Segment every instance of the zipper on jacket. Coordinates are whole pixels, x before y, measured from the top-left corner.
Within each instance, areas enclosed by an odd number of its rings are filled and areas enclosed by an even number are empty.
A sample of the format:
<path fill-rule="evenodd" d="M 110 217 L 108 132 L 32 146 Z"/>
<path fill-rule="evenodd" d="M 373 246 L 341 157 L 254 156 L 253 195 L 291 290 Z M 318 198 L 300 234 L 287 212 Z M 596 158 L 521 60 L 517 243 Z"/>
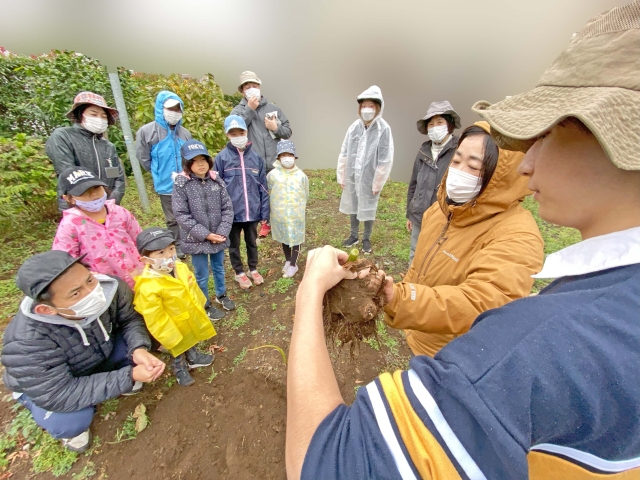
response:
<path fill-rule="evenodd" d="M 245 205 L 246 221 L 249 222 L 249 206 L 247 190 L 246 177 L 245 166 L 243 156 L 243 152 L 239 150 L 238 151 L 240 158 L 242 172 L 243 188 L 244 193 Z"/>
<path fill-rule="evenodd" d="M 97 166 L 98 174 L 98 178 L 101 179 L 101 169 L 100 162 L 97 150 L 95 144 L 95 140 L 96 136 L 92 134 L 93 146 L 96 157 Z"/>
<path fill-rule="evenodd" d="M 450 224 L 452 219 L 453 213 L 450 213 L 446 223 L 437 239 L 436 239 L 427 252 L 422 262 L 417 278 L 420 278 L 426 271 L 430 265 L 435 255 L 439 251 L 439 247 L 445 242 L 448 237 L 444 237 L 445 234 Z M 429 258 L 429 261 L 424 269 L 425 263 Z"/>

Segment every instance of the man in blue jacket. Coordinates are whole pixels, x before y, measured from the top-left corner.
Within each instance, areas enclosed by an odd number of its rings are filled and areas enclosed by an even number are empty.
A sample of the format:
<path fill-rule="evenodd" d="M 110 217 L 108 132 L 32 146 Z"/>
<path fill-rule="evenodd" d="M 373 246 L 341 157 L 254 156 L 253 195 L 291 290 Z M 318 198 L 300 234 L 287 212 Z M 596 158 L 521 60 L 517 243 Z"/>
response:
<path fill-rule="evenodd" d="M 479 479 L 531 480 L 568 479 L 639 479 L 640 471 L 640 191 L 640 0 L 596 16 L 577 34 L 532 90 L 492 105 L 480 101 L 471 108 L 490 124 L 492 136 L 501 148 L 526 152 L 518 171 L 527 178 L 543 220 L 579 230 L 583 241 L 548 256 L 538 277 L 555 280 L 538 294 L 481 314 L 469 332 L 449 343 L 433 358 L 419 355 L 411 359 L 408 371 L 383 374 L 358 391 L 355 402 L 347 408 L 342 399 L 325 342 L 322 317 L 323 294 L 342 279 L 356 276 L 342 267 L 348 255 L 329 246 L 310 252 L 296 299 L 296 312 L 288 363 L 286 459 L 288 478 Z M 392 278 L 387 277 L 383 294 L 388 302 L 393 299 Z M 407 288 L 406 302 L 416 298 Z"/>
<path fill-rule="evenodd" d="M 175 176 L 182 171 L 182 162 L 180 150 L 183 143 L 192 139 L 191 133 L 182 126 L 182 120 L 184 105 L 180 97 L 171 91 L 162 91 L 156 96 L 155 111 L 155 120 L 141 127 L 136 134 L 136 156 L 145 170 L 150 171 L 152 175 L 155 191 L 159 194 L 167 228 L 172 231 L 176 240 L 176 248 L 178 257 L 184 260 L 185 256 L 180 247 L 181 243 L 178 224 L 173 213 L 171 196 Z"/>

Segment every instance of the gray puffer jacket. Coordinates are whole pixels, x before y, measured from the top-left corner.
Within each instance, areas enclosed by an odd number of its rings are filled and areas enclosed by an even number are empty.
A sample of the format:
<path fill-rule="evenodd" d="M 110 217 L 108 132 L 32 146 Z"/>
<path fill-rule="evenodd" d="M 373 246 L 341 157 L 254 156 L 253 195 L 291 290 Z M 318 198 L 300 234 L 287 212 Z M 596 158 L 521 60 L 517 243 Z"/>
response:
<path fill-rule="evenodd" d="M 180 227 L 181 248 L 184 253 L 191 254 L 214 254 L 230 246 L 228 237 L 231 230 L 234 214 L 232 201 L 226 189 L 224 182 L 215 171 L 210 171 L 208 175 L 203 179 L 193 174 L 189 175 L 183 172 L 176 177 L 172 197 L 172 207 L 176 220 Z M 223 236 L 227 239 L 222 243 L 213 243 L 205 238 L 212 233 Z"/>
<path fill-rule="evenodd" d="M 32 311 L 34 300 L 25 296 L 20 306 L 20 310 L 7 327 L 3 338 L 2 363 L 5 367 L 4 382 L 11 391 L 26 394 L 38 407 L 55 412 L 71 412 L 80 410 L 131 391 L 133 384 L 131 366 L 108 372 L 94 373 L 102 362 L 111 355 L 114 345 L 114 336 L 122 335 L 127 346 L 128 356 L 137 348 L 150 349 L 151 342 L 142 317 L 133 308 L 133 291 L 120 279 L 96 273 L 107 299 L 105 311 L 81 321 L 69 320 L 59 316 L 38 315 Z"/>
<path fill-rule="evenodd" d="M 417 155 L 408 188 L 406 218 L 419 227 L 421 227 L 422 217 L 425 211 L 436 201 L 438 188 L 454 154 L 458 144 L 459 136 L 453 135 L 451 139 L 444 147 L 438 156 L 437 161 L 433 160 L 431 152 L 431 139 L 423 143 Z"/>
<path fill-rule="evenodd" d="M 254 152 L 264 159 L 267 173 L 273 169 L 276 158 L 277 143 L 282 139 L 287 139 L 291 137 L 292 131 L 289 125 L 289 121 L 281 109 L 274 104 L 269 102 L 264 96 L 262 96 L 259 105 L 255 111 L 248 107 L 246 97 L 232 110 L 231 114 L 240 116 L 245 120 L 248 130 L 248 140 L 252 143 Z M 272 112 L 277 112 L 277 121 L 278 127 L 274 134 L 275 138 L 272 137 L 264 123 L 266 114 Z"/>
<path fill-rule="evenodd" d="M 119 205 L 125 193 L 125 172 L 118 157 L 115 146 L 101 135 L 94 134 L 75 122 L 74 126 L 57 128 L 51 135 L 46 143 L 45 150 L 47 155 L 51 160 L 58 175 L 67 168 L 75 166 L 82 166 L 93 170 L 107 185 L 110 191 L 109 199 L 114 199 Z M 62 192 L 58 189 L 58 206 L 61 211 L 68 208 L 67 202 L 61 199 Z M 117 175 L 112 178 L 107 178 L 106 167 L 114 167 L 118 169 Z"/>

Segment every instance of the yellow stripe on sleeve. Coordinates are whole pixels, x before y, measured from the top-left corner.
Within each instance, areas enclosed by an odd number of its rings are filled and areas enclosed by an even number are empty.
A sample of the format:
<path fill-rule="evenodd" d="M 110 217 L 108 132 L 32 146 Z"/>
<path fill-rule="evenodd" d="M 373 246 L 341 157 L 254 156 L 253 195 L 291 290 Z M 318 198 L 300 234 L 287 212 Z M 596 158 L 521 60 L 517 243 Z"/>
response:
<path fill-rule="evenodd" d="M 453 480 L 461 478 L 448 456 L 439 443 L 427 428 L 413 409 L 405 393 L 400 370 L 396 372 L 391 376 L 388 372 L 379 376 L 385 396 L 389 404 L 397 426 L 405 446 L 414 464 L 422 478 L 429 478 L 435 480 Z"/>
<path fill-rule="evenodd" d="M 614 473 L 595 473 L 585 469 L 578 465 L 560 457 L 536 451 L 530 451 L 527 457 L 529 468 L 529 480 L 640 480 L 640 468 L 636 468 L 622 472 Z"/>

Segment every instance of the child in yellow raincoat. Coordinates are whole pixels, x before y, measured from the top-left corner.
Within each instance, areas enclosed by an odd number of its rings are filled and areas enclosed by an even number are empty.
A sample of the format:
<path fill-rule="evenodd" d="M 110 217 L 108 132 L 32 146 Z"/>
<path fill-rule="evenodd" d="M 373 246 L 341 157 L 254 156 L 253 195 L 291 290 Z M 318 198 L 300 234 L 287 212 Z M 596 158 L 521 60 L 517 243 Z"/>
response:
<path fill-rule="evenodd" d="M 293 277 L 298 270 L 297 261 L 301 246 L 305 238 L 305 217 L 306 203 L 309 193 L 308 179 L 305 173 L 294 164 L 297 158 L 294 143 L 285 139 L 277 143 L 277 159 L 274 163 L 274 169 L 269 172 L 267 178 L 270 200 L 272 238 L 282 244 L 286 262 L 282 270 L 285 278 Z"/>
<path fill-rule="evenodd" d="M 178 384 L 182 386 L 191 385 L 195 382 L 188 370 L 213 364 L 213 355 L 201 353 L 194 347 L 197 343 L 215 336 L 216 332 L 204 309 L 206 300 L 193 275 L 186 264 L 177 261 L 174 235 L 167 228 L 151 227 L 142 231 L 136 238 L 136 245 L 143 261 L 147 263 L 141 275 L 135 277 L 135 287 L 134 308 L 143 316 L 149 331 L 158 342 L 174 356 L 174 371 Z"/>

